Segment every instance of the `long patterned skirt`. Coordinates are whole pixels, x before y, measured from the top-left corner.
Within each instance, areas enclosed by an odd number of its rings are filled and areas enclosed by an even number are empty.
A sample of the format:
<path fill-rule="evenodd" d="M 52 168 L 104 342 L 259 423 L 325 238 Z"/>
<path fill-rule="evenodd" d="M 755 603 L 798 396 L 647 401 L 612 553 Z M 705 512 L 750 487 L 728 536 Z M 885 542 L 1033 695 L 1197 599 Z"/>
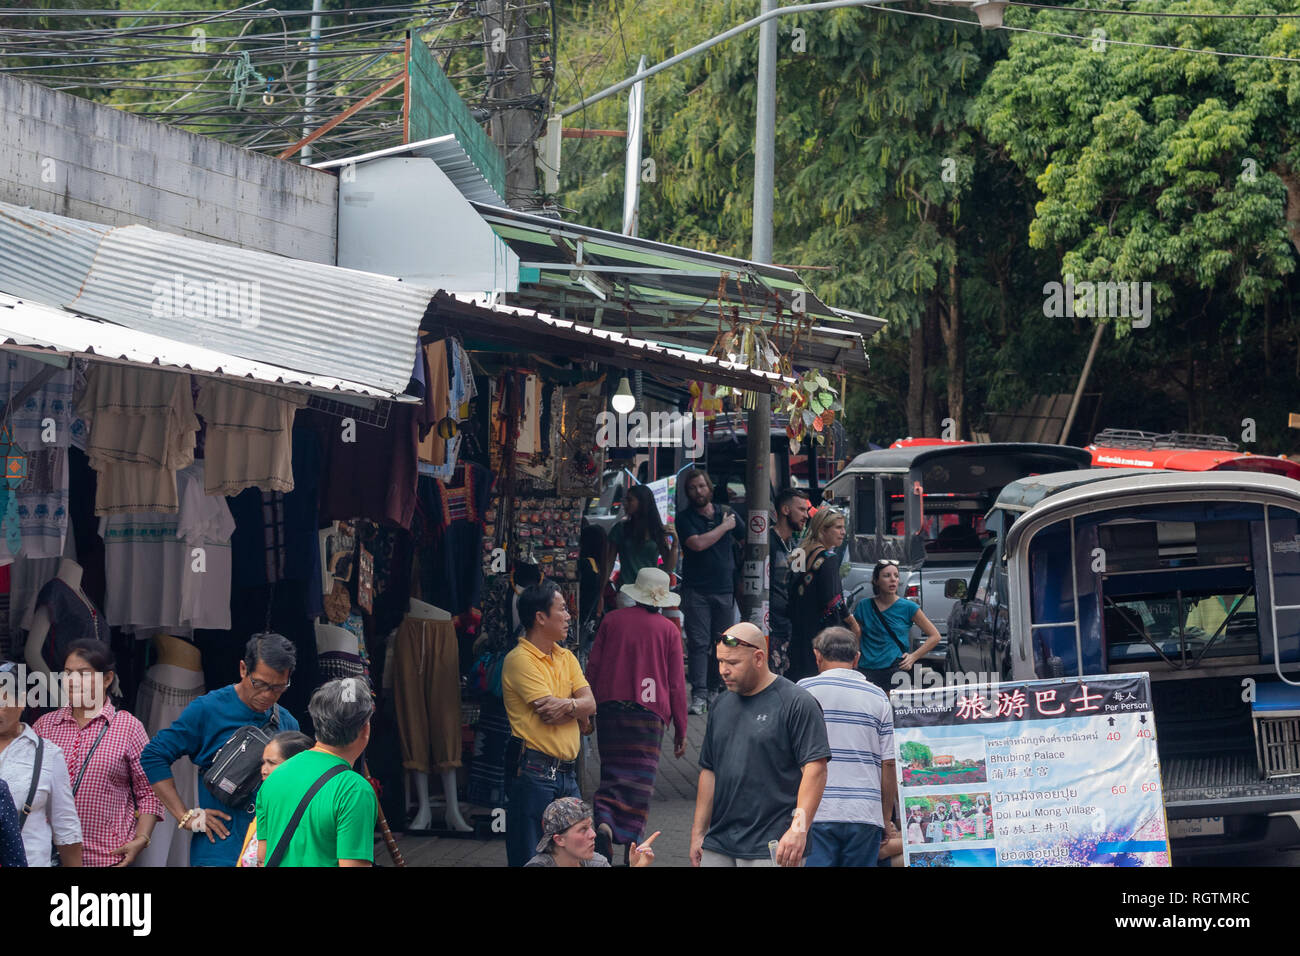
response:
<path fill-rule="evenodd" d="M 597 742 L 601 766 L 600 781 L 593 800 L 595 824 L 607 823 L 612 828 L 614 843 L 629 843 L 640 838 L 645 828 L 656 777 L 665 725 L 656 714 L 639 706 L 621 702 L 608 702 L 599 706 L 597 716 Z"/>

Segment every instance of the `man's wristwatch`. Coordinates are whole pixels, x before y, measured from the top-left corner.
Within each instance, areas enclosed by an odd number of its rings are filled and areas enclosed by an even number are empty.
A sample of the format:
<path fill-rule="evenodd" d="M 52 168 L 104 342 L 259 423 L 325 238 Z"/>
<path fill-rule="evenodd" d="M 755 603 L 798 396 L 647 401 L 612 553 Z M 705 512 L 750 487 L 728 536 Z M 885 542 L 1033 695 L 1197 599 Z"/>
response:
<path fill-rule="evenodd" d="M 576 698 L 570 698 L 571 706 L 571 714 L 576 717 L 577 713 L 577 705 Z"/>

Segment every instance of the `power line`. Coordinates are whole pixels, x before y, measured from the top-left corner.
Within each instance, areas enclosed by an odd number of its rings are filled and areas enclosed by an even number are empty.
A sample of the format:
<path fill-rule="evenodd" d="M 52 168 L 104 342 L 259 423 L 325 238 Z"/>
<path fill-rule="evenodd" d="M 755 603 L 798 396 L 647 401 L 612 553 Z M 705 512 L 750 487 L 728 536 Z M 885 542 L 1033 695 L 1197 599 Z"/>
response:
<path fill-rule="evenodd" d="M 1200 49 L 1113 39 L 1108 36 L 1104 42 L 1108 45 L 1113 45 L 1233 58 L 1264 60 L 1295 63 L 1300 63 L 1300 58 L 1261 54 L 1227 52 L 1210 49 Z M 977 21 L 960 19 L 890 6 L 871 7 L 888 13 L 896 13 L 955 23 L 979 28 Z M 1003 30 L 1059 38 L 1088 41 L 1095 41 L 1097 37 L 1011 26 L 1003 23 L 997 28 Z"/>
<path fill-rule="evenodd" d="M 1025 2 L 1021 0 L 1007 0 L 1009 5 L 1024 8 L 1099 15 L 1113 15 L 1164 18 L 1195 19 L 1300 19 L 1300 14 L 1292 13 L 1272 13 L 1266 14 L 1171 12 L 1143 11 L 1124 9 L 1086 8 Z"/>

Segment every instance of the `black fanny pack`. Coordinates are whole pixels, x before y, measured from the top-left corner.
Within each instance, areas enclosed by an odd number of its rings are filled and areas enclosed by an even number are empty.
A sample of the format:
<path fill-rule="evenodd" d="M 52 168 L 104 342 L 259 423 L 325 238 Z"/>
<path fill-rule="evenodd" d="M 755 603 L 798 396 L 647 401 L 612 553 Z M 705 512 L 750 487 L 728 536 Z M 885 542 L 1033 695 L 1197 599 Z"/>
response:
<path fill-rule="evenodd" d="M 272 704 L 271 719 L 262 727 L 247 725 L 238 728 L 219 750 L 203 776 L 203 782 L 214 798 L 226 808 L 237 810 L 247 807 L 260 785 L 262 756 L 264 748 L 279 731 L 277 706 Z"/>

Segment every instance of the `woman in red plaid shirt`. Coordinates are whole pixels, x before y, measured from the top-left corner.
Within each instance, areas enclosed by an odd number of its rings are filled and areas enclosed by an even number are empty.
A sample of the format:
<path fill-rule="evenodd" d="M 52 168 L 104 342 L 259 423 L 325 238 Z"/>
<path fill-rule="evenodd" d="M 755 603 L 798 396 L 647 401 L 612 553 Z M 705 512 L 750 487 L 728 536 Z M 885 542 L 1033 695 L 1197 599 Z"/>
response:
<path fill-rule="evenodd" d="M 90 867 L 129 866 L 149 843 L 152 832 L 164 811 L 140 765 L 140 755 L 149 738 L 141 723 L 127 711 L 117 710 L 107 698 L 117 664 L 108 645 L 98 640 L 84 639 L 70 643 L 64 665 L 65 706 L 34 721 L 34 732 L 58 745 L 64 754 L 83 831 L 84 865 Z"/>

